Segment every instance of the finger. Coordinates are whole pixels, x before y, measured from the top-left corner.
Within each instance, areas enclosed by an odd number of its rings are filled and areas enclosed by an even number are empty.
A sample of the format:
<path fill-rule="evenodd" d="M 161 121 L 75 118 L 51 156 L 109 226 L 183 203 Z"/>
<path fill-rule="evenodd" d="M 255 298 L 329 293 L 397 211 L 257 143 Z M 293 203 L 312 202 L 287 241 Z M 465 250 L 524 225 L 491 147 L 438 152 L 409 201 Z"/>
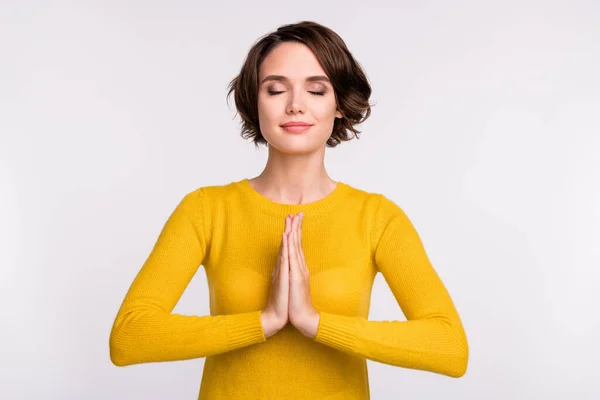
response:
<path fill-rule="evenodd" d="M 278 261 L 272 273 L 272 280 L 274 281 L 278 279 L 281 267 L 281 265 L 285 262 L 286 262 L 287 258 L 284 252 L 284 243 L 285 245 L 284 237 L 284 233 L 282 233 L 280 246 L 279 250 Z"/>
<path fill-rule="evenodd" d="M 298 247 L 300 255 L 300 257 L 304 266 L 305 266 L 305 259 L 303 250 L 302 245 L 302 225 L 304 217 L 304 213 L 302 211 L 299 223 L 298 232 Z"/>
<path fill-rule="evenodd" d="M 294 218 L 294 223 L 293 228 L 294 234 L 293 239 L 294 237 L 294 244 L 297 250 L 299 246 L 298 237 L 297 230 L 298 232 L 299 222 L 300 218 L 299 215 L 295 215 Z"/>
<path fill-rule="evenodd" d="M 284 232 L 282 235 L 282 245 L 283 243 L 282 256 L 283 262 L 281 263 L 287 265 L 289 262 L 289 253 L 288 238 L 287 240 L 288 234 Z"/>
<path fill-rule="evenodd" d="M 294 249 L 293 243 L 292 236 L 293 231 L 290 230 L 290 231 L 286 233 L 286 241 L 288 260 L 293 255 Z"/>
<path fill-rule="evenodd" d="M 282 263 L 280 267 L 280 273 L 279 271 L 282 280 L 285 281 L 289 281 L 289 271 L 290 267 L 289 258 L 289 249 L 287 235 L 286 233 L 283 234 L 284 238 L 284 243 L 283 256 L 284 260 Z M 289 284 L 288 282 L 288 286 L 289 288 Z"/>
<path fill-rule="evenodd" d="M 288 235 L 288 243 L 289 253 L 288 251 L 289 259 L 289 275 L 290 285 L 293 285 L 294 282 L 297 282 L 301 275 L 301 270 L 299 266 L 296 252 L 296 248 L 294 242 L 294 231 L 291 231 Z"/>
<path fill-rule="evenodd" d="M 281 240 L 280 241 L 278 265 L 276 269 L 279 269 L 281 264 L 283 264 L 286 260 L 285 253 L 284 255 L 285 237 L 285 232 L 287 229 L 287 219 L 285 219 L 284 222 L 284 230 L 281 234 L 280 238 Z"/>
<path fill-rule="evenodd" d="M 306 263 L 302 246 L 302 224 L 304 216 L 303 212 L 298 213 L 298 220 L 295 232 L 296 232 L 296 244 L 299 266 L 300 270 L 304 275 L 308 274 L 308 270 L 306 266 Z"/>
<path fill-rule="evenodd" d="M 298 215 L 300 215 L 300 218 L 298 230 L 298 241 L 300 247 L 302 244 L 302 225 L 304 217 L 304 213 L 302 212 Z"/>
<path fill-rule="evenodd" d="M 292 231 L 294 247 L 293 250 L 293 258 L 297 272 L 300 272 L 301 270 L 300 260 L 299 251 L 297 244 L 297 231 L 295 230 L 293 231 Z"/>
<path fill-rule="evenodd" d="M 296 260 L 295 249 L 294 240 L 293 236 L 294 232 L 293 230 L 288 233 L 287 237 L 288 255 L 289 265 L 289 269 L 291 274 L 295 274 L 297 269 Z"/>
<path fill-rule="evenodd" d="M 284 239 L 285 229 L 283 233 L 282 231 L 280 238 L 281 238 L 280 242 L 279 251 L 279 256 L 282 257 L 282 254 L 285 241 Z"/>
<path fill-rule="evenodd" d="M 290 264 L 289 259 L 290 249 L 288 243 L 287 234 L 283 233 L 284 242 L 283 253 L 283 261 L 280 266 L 279 276 L 281 281 L 287 283 L 289 289 Z"/>
<path fill-rule="evenodd" d="M 287 253 L 286 261 L 288 262 L 288 269 L 289 267 L 289 255 L 291 254 L 290 237 L 290 233 L 292 230 L 292 225 L 293 221 L 292 218 L 292 214 L 289 214 L 286 218 L 285 238 L 284 242 L 285 242 Z"/>
<path fill-rule="evenodd" d="M 280 272 L 279 271 L 280 269 L 278 265 L 274 270 L 272 276 L 272 282 L 276 282 L 278 280 Z"/>

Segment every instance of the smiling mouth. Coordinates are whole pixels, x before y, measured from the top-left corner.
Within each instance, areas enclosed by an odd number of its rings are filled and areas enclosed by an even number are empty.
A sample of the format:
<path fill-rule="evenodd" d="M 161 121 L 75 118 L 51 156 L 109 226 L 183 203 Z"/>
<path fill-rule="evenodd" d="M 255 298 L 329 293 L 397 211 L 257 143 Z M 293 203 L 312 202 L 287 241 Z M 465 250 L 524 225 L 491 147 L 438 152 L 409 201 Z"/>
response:
<path fill-rule="evenodd" d="M 300 133 L 304 132 L 308 130 L 312 127 L 312 125 L 306 124 L 288 124 L 286 125 L 282 125 L 281 127 L 286 131 L 290 133 Z"/>

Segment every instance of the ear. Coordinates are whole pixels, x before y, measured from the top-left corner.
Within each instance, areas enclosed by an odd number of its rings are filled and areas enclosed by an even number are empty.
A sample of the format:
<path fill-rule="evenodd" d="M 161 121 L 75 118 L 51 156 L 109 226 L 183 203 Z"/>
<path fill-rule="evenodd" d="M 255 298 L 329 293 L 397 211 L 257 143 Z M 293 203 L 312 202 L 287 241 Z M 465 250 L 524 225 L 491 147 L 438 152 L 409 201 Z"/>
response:
<path fill-rule="evenodd" d="M 336 118 L 342 119 L 343 117 L 343 116 L 340 110 L 338 109 L 337 108 L 335 115 Z"/>

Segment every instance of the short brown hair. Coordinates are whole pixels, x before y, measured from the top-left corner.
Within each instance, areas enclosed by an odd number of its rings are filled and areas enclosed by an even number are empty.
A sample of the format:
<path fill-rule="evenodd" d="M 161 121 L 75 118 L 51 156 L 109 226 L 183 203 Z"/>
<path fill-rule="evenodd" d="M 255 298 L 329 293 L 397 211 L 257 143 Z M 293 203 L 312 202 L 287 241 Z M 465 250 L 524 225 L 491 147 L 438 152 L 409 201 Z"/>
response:
<path fill-rule="evenodd" d="M 335 120 L 332 132 L 325 145 L 333 148 L 343 141 L 352 140 L 349 130 L 358 138 L 360 132 L 354 126 L 363 122 L 370 116 L 372 106 L 369 102 L 371 87 L 361 66 L 354 58 L 339 35 L 329 28 L 312 21 L 304 21 L 297 23 L 280 26 L 277 30 L 262 37 L 251 47 L 239 74 L 229 82 L 227 100 L 233 91 L 237 111 L 240 115 L 242 128 L 241 135 L 244 139 L 251 139 L 257 148 L 260 144 L 268 145 L 260 131 L 258 115 L 258 73 L 260 65 L 273 48 L 282 42 L 298 42 L 307 46 L 314 54 L 329 78 L 334 90 L 337 106 L 343 117 Z"/>

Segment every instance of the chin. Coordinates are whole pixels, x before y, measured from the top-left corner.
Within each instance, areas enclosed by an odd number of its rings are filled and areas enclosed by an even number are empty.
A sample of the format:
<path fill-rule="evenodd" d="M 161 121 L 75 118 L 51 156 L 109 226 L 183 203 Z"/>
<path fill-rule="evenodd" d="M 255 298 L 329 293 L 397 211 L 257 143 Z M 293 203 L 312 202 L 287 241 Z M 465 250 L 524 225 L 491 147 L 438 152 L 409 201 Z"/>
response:
<path fill-rule="evenodd" d="M 309 153 L 314 152 L 320 149 L 321 145 L 325 145 L 325 142 L 321 143 L 317 143 L 312 140 L 301 140 L 304 138 L 297 137 L 293 138 L 280 138 L 275 142 L 270 142 L 269 146 L 273 147 L 280 151 L 285 153 L 296 154 Z"/>

